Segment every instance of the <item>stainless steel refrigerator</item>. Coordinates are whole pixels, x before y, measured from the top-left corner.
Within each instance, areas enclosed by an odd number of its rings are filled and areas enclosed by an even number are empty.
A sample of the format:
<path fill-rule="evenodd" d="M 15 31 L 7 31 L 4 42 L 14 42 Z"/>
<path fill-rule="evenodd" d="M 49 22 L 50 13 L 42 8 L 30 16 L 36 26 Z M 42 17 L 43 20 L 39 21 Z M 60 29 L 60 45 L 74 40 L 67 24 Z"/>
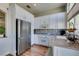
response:
<path fill-rule="evenodd" d="M 32 23 L 21 20 L 16 19 L 16 55 L 19 55 L 25 51 L 29 48 L 31 47 L 31 24 Z"/>

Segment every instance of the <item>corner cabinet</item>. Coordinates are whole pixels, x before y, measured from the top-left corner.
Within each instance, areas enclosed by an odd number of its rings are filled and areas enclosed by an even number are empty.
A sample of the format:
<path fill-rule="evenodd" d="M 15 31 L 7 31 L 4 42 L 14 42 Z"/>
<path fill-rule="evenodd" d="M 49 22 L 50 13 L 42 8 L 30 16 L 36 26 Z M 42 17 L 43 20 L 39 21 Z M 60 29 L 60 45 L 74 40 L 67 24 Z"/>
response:
<path fill-rule="evenodd" d="M 66 29 L 66 16 L 65 12 L 60 12 L 62 13 L 58 13 L 44 16 L 38 17 L 35 18 L 34 25 L 34 29 Z"/>

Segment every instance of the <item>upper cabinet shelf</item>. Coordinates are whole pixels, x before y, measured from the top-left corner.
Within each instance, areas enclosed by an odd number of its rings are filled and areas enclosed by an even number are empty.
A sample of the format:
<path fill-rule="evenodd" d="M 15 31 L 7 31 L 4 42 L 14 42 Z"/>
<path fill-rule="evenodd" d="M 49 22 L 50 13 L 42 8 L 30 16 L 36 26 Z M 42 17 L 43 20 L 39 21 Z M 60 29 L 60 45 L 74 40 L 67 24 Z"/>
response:
<path fill-rule="evenodd" d="M 79 3 L 68 3 L 67 6 L 67 19 L 68 21 L 76 15 L 79 11 Z"/>

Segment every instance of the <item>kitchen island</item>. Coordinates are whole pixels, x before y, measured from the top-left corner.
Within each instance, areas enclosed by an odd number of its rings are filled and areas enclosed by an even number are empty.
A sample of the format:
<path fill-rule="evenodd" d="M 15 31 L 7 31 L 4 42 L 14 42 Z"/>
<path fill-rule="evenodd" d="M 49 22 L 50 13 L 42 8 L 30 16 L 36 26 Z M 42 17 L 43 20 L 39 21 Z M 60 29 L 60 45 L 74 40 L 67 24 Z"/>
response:
<path fill-rule="evenodd" d="M 52 41 L 52 45 L 53 55 L 56 56 L 79 56 L 79 44 L 77 43 L 72 44 L 68 42 L 66 41 L 68 40 L 60 39 L 56 39 Z"/>

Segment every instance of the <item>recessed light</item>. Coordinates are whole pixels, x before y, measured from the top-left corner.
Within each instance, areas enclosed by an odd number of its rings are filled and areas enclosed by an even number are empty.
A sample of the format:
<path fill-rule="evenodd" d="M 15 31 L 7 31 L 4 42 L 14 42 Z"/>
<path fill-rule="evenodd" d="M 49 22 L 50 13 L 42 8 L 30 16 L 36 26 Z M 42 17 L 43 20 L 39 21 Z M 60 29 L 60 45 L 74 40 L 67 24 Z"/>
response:
<path fill-rule="evenodd" d="M 27 8 L 31 8 L 30 5 L 26 5 Z"/>
<path fill-rule="evenodd" d="M 33 5 L 35 6 L 38 5 L 34 3 Z"/>

